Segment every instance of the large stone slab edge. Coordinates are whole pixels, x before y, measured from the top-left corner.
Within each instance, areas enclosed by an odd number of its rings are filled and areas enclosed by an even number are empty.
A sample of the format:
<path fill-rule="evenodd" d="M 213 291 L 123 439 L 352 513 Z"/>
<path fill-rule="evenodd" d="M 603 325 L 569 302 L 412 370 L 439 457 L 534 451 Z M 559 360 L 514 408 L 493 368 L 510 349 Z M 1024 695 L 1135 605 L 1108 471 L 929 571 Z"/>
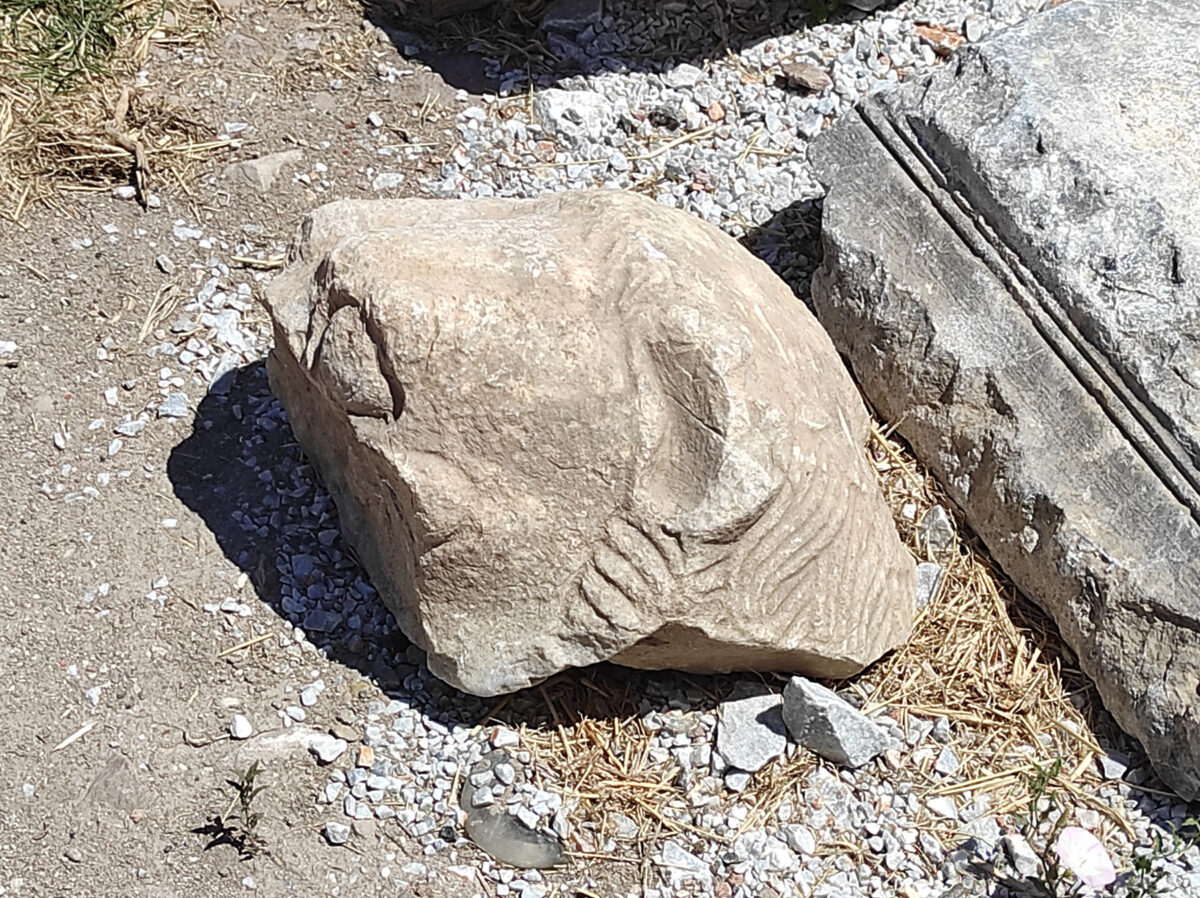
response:
<path fill-rule="evenodd" d="M 1000 191 L 964 170 L 970 139 L 938 130 L 938 91 L 972 99 L 984 129 L 1019 105 L 1021 73 L 1004 71 L 986 41 L 930 81 L 870 101 L 813 148 L 814 161 L 830 189 L 824 208 L 824 261 L 812 284 L 814 308 L 869 398 L 941 480 L 989 549 L 1018 586 L 1050 613 L 1119 724 L 1142 742 L 1160 775 L 1185 798 L 1200 797 L 1200 540 L 1196 473 L 1189 433 L 1161 415 L 1162 398 L 1123 369 L 1128 357 L 1102 340 L 1101 327 L 1080 314 L 1076 285 L 1049 277 L 1038 246 L 1024 245 Z M 1057 27 L 1080 34 L 1101 4 L 1080 0 L 1064 7 Z M 1007 43 L 1049 41 L 1057 11 L 1032 22 L 1030 35 L 1002 34 Z M 1105 198 L 1115 218 L 1133 201 L 1119 190 Z M 1004 82 L 997 107 L 989 111 L 988 78 Z M 1155 232 L 1153 240 L 1188 247 L 1189 237 Z M 1129 220 L 1143 215 L 1141 207 L 1124 213 Z M 1179 6 L 1156 2 L 1159 13 Z"/>

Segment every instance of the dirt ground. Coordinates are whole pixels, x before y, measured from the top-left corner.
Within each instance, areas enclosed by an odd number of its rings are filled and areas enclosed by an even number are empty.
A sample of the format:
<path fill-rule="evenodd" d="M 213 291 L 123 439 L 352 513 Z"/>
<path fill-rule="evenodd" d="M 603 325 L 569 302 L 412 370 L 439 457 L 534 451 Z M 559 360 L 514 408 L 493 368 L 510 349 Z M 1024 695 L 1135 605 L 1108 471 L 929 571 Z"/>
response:
<path fill-rule="evenodd" d="M 327 815 L 312 802 L 322 776 L 303 748 L 268 735 L 236 743 L 227 737 L 231 715 L 295 703 L 294 688 L 322 675 L 329 687 L 306 725 L 328 728 L 339 709 L 367 698 L 357 673 L 295 648 L 273 651 L 270 640 L 223 656 L 224 649 L 282 627 L 261 616 L 237 620 L 202 608 L 227 596 L 250 597 L 256 587 L 220 546 L 222 528 L 204 520 L 205 501 L 223 498 L 206 474 L 231 471 L 240 454 L 233 402 L 179 419 L 157 418 L 110 456 L 114 424 L 159 398 L 155 331 L 201 286 L 212 258 L 234 268 L 230 280 L 254 283 L 254 269 L 240 270 L 234 256 L 280 254 L 302 212 L 334 198 L 374 196 L 373 171 L 404 172 L 405 184 L 383 195 L 413 193 L 421 165 L 437 166 L 462 95 L 427 71 L 414 73 L 389 41 L 363 27 L 362 8 L 348 2 L 305 6 L 221 0 L 219 18 L 206 43 L 153 49 L 142 94 L 165 99 L 216 136 L 228 121 L 249 123 L 236 144 L 213 154 L 192 184 L 149 181 L 161 205 L 147 211 L 106 191 L 71 195 L 55 208 L 31 205 L 16 224 L 0 221 L 0 339 L 18 344 L 15 353 L 0 358 L 0 542 L 5 560 L 0 595 L 0 895 L 154 896 L 400 892 L 380 868 L 397 871 L 421 849 L 378 836 L 369 850 L 329 848 L 317 833 Z M 260 830 L 269 849 L 250 861 L 204 828 L 231 803 L 227 779 L 256 756 L 266 759 Z M 266 191 L 222 175 L 228 163 L 295 148 L 303 155 Z M 261 395 L 267 389 L 260 364 L 237 371 L 233 397 Z M 433 876 L 408 894 L 463 894 L 465 882 Z M 400 162 L 377 153 L 385 145 L 425 144 L 417 162 Z M 252 570 L 274 565 L 271 546 L 243 543 Z M 175 223 L 202 229 L 214 242 L 174 239 Z M 222 476 L 225 499 L 251 487 Z M 391 83 L 378 77 L 380 65 L 395 67 Z M 207 438 L 184 449 L 193 428 Z M 384 120 L 381 129 L 367 123 L 373 111 Z M 193 410 L 201 391 L 188 384 Z M 168 255 L 170 275 L 154 261 Z M 116 386 L 115 407 L 104 395 Z M 436 861 L 454 864 L 454 851 Z"/>

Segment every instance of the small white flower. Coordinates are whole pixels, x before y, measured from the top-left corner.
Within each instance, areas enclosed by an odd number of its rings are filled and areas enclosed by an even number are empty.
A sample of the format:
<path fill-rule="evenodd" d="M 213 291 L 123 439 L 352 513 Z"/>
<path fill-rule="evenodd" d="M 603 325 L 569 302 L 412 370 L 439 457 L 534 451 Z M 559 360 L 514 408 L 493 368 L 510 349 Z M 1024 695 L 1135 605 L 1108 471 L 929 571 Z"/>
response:
<path fill-rule="evenodd" d="M 1055 843 L 1055 851 L 1059 861 L 1072 871 L 1084 885 L 1093 888 L 1102 888 L 1112 883 L 1117 877 L 1110 857 L 1098 839 L 1085 829 L 1073 826 L 1064 828 Z"/>

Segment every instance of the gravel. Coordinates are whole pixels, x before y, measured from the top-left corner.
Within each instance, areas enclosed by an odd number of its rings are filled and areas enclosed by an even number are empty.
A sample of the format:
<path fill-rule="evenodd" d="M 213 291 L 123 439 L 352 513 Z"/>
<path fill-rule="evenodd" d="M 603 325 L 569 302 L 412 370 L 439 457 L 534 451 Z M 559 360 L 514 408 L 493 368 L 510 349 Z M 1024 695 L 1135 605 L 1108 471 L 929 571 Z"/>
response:
<path fill-rule="evenodd" d="M 940 550 L 949 547 L 953 542 L 955 534 L 955 528 L 944 507 L 935 505 L 925 513 L 917 527 L 917 536 L 921 543 Z"/>
<path fill-rule="evenodd" d="M 602 16 L 594 1 L 576 0 L 548 6 L 544 18 L 549 52 L 560 64 L 574 66 L 581 74 L 565 77 L 490 64 L 487 73 L 497 79 L 500 88 L 458 116 L 459 143 L 437 177 L 423 182 L 431 196 L 531 196 L 579 187 L 635 188 L 665 205 L 683 208 L 738 237 L 753 235 L 761 255 L 792 282 L 803 285 L 815 262 L 802 243 L 786 240 L 795 218 L 803 219 L 824 192 L 807 160 L 806 145 L 863 97 L 924 73 L 944 61 L 917 26 L 933 24 L 958 33 L 968 27 L 975 40 L 1002 24 L 1018 21 L 1039 8 L 1042 0 L 918 0 L 868 15 L 852 14 L 807 28 L 785 8 L 753 14 L 780 20 L 772 32 L 727 53 L 662 60 L 655 55 L 665 44 L 686 48 L 690 11 L 672 3 L 649 8 L 626 2 L 607 3 Z M 856 5 L 879 6 L 871 0 L 860 0 Z"/>
<path fill-rule="evenodd" d="M 188 404 L 189 400 L 187 394 L 180 392 L 172 392 L 160 403 L 157 413 L 159 417 L 176 418 L 182 418 L 187 417 L 189 413 Z M 200 358 L 194 352 L 192 358 Z"/>
<path fill-rule="evenodd" d="M 1101 774 L 1108 780 L 1121 780 L 1129 770 L 1130 762 L 1128 757 L 1116 751 L 1109 751 L 1098 757 L 1098 763 Z"/>
<path fill-rule="evenodd" d="M 944 570 L 940 565 L 930 562 L 922 562 L 917 564 L 916 569 L 917 577 L 916 606 L 919 610 L 925 608 L 937 593 L 944 575 Z"/>
<path fill-rule="evenodd" d="M 673 889 L 678 889 L 689 880 L 697 882 L 708 891 L 712 889 L 712 874 L 708 864 L 700 858 L 689 852 L 675 840 L 668 840 L 664 844 L 657 862 L 664 870 L 670 880 Z"/>
<path fill-rule="evenodd" d="M 781 700 L 777 694 L 770 693 L 762 695 L 755 695 L 723 703 L 720 707 L 716 744 L 716 749 L 729 766 L 751 773 L 758 771 L 774 759 L 783 755 L 787 747 L 787 738 L 781 712 Z"/>
<path fill-rule="evenodd" d="M 396 172 L 381 172 L 376 174 L 372 181 L 372 189 L 378 192 L 382 191 L 393 190 L 401 186 L 404 181 L 404 174 Z"/>
<path fill-rule="evenodd" d="M 946 745 L 939 754 L 934 764 L 934 769 L 937 773 L 947 776 L 953 774 L 959 770 L 959 760 L 957 754 L 950 745 Z"/>
<path fill-rule="evenodd" d="M 950 741 L 952 737 L 952 732 L 950 722 L 948 718 L 944 716 L 938 716 L 933 722 L 930 734 L 935 741 L 942 743 L 946 743 Z"/>
<path fill-rule="evenodd" d="M 348 746 L 345 740 L 339 739 L 332 736 L 322 736 L 312 741 L 309 748 L 322 764 L 329 764 L 335 761 L 344 754 Z"/>
<path fill-rule="evenodd" d="M 603 14 L 603 5 L 601 0 L 554 0 L 546 5 L 540 23 L 542 30 L 548 33 L 559 32 L 574 36 L 585 29 L 600 22 Z"/>
<path fill-rule="evenodd" d="M 799 824 L 788 824 L 781 827 L 781 832 L 785 842 L 799 857 L 806 857 L 815 854 L 817 846 L 816 840 L 811 829 Z"/>
<path fill-rule="evenodd" d="M 953 798 L 946 796 L 934 796 L 926 801 L 926 806 L 933 814 L 946 819 L 957 820 L 959 815 L 958 808 Z"/>

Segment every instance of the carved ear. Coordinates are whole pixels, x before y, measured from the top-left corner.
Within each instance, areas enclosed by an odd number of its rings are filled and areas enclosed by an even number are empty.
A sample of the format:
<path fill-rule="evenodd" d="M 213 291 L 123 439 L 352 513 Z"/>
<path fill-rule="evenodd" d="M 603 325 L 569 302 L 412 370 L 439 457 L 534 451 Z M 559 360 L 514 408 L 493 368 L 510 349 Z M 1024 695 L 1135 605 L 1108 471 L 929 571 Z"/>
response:
<path fill-rule="evenodd" d="M 649 468 L 640 479 L 640 486 L 670 531 L 705 542 L 720 543 L 735 541 L 761 517 L 784 485 L 789 446 L 782 416 L 774 407 L 739 393 L 736 382 L 742 354 L 736 344 L 717 346 L 712 335 L 696 334 L 695 322 L 667 322 L 660 338 L 647 345 L 664 397 L 664 431 Z"/>
<path fill-rule="evenodd" d="M 378 349 L 368 333 L 357 305 L 343 305 L 333 312 L 316 348 L 313 369 L 314 376 L 324 392 L 337 402 L 351 415 L 381 418 L 398 417 L 403 405 L 403 397 L 381 369 Z"/>

